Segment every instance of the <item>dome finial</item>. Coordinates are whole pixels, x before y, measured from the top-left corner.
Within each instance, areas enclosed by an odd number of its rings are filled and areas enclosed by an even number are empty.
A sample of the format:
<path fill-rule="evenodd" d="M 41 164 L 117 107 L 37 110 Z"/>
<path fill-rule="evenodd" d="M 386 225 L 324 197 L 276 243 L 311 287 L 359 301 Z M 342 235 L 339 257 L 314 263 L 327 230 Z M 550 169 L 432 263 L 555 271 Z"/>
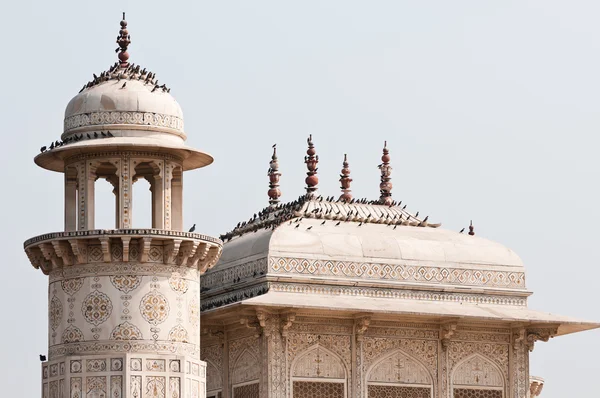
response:
<path fill-rule="evenodd" d="M 271 206 L 276 206 L 279 202 L 279 197 L 281 196 L 281 192 L 279 189 L 279 179 L 281 175 L 278 170 L 279 166 L 277 157 L 276 152 L 276 143 L 272 146 L 273 148 L 273 153 L 268 172 L 269 180 L 269 188 L 268 194 L 269 198 L 269 202 Z"/>
<path fill-rule="evenodd" d="M 378 167 L 381 172 L 380 195 L 380 203 L 388 206 L 392 204 L 392 198 L 391 189 L 392 191 L 391 174 L 392 168 L 389 164 L 391 158 L 389 154 L 389 150 L 387 148 L 387 141 L 384 141 L 383 154 L 381 158 L 382 162 Z"/>
<path fill-rule="evenodd" d="M 353 181 L 350 177 L 350 173 L 349 164 L 347 160 L 347 154 L 344 155 L 343 167 L 341 171 L 340 179 L 342 194 L 339 199 L 340 201 L 345 202 L 349 202 L 352 200 L 352 196 L 350 187 L 350 183 Z"/>
<path fill-rule="evenodd" d="M 123 18 L 120 24 L 121 28 L 118 35 L 116 43 L 120 46 L 116 50 L 116 52 L 119 52 L 118 56 L 120 63 L 120 68 L 127 68 L 129 65 L 128 61 L 129 57 L 127 50 L 128 46 L 131 42 L 130 40 L 130 36 L 127 29 L 127 22 L 125 19 L 125 12 L 123 12 Z"/>
<path fill-rule="evenodd" d="M 475 235 L 474 228 L 472 221 L 471 219 L 469 227 L 469 232 L 467 233 L 471 236 L 474 236 Z"/>
<path fill-rule="evenodd" d="M 312 141 L 312 133 L 307 140 L 308 145 L 307 156 L 305 156 L 305 163 L 308 169 L 307 176 L 305 180 L 307 187 L 306 185 L 307 196 L 314 196 L 317 190 L 318 180 L 317 171 L 318 157 Z"/>

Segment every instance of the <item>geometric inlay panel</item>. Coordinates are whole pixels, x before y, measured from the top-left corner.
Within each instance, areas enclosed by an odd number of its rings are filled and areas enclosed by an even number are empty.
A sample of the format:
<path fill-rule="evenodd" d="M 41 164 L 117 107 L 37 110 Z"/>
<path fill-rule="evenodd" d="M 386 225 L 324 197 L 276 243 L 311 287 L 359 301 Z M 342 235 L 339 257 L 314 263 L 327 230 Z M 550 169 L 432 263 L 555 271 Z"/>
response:
<path fill-rule="evenodd" d="M 233 388 L 233 398 L 259 398 L 259 386 L 258 382 L 253 384 L 250 384 L 242 386 L 238 386 Z"/>
<path fill-rule="evenodd" d="M 431 398 L 431 389 L 423 387 L 394 386 L 394 385 L 368 385 L 368 398 L 395 398 L 399 397 L 406 398 Z"/>
<path fill-rule="evenodd" d="M 491 390 L 469 389 L 454 389 L 454 398 L 502 398 L 502 390 Z"/>
<path fill-rule="evenodd" d="M 296 398 L 344 398 L 344 389 L 345 385 L 341 383 L 315 382 L 293 381 L 293 397 Z"/>

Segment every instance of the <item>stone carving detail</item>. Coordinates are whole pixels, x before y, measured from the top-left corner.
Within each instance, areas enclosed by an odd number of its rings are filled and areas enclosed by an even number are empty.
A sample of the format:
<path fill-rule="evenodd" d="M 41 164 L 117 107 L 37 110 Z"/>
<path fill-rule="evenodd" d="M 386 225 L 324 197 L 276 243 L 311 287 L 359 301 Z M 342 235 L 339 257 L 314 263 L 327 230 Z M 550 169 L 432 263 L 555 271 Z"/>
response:
<path fill-rule="evenodd" d="M 431 388 L 419 387 L 398 386 L 388 385 L 369 385 L 368 388 L 368 398 L 391 398 L 395 397 L 410 398 L 431 398 Z"/>
<path fill-rule="evenodd" d="M 415 359 L 398 350 L 390 354 L 384 354 L 384 357 L 378 360 L 367 374 L 367 382 L 383 382 L 392 383 L 411 384 L 432 385 L 432 380 L 430 375 L 425 367 Z"/>
<path fill-rule="evenodd" d="M 180 393 L 181 395 L 180 388 L 180 378 L 176 377 L 170 377 L 169 382 L 169 398 L 180 398 Z"/>
<path fill-rule="evenodd" d="M 498 368 L 489 360 L 478 354 L 475 354 L 457 365 L 453 373 L 452 378 L 454 386 L 475 386 L 498 387 L 504 387 L 504 380 L 502 375 Z"/>
<path fill-rule="evenodd" d="M 464 359 L 469 357 L 474 354 L 477 354 L 497 365 L 506 380 L 508 375 L 509 345 L 486 343 L 458 342 L 453 341 L 449 343 L 448 352 L 448 368 L 450 372 L 454 371 L 456 365 Z"/>
<path fill-rule="evenodd" d="M 110 277 L 110 280 L 114 287 L 120 291 L 126 294 L 136 289 L 140 284 L 142 280 L 142 276 L 130 275 L 115 275 Z"/>
<path fill-rule="evenodd" d="M 131 376 L 130 382 L 131 381 L 130 385 L 131 397 L 134 398 L 142 398 L 141 392 L 142 384 L 142 377 L 140 376 Z"/>
<path fill-rule="evenodd" d="M 61 286 L 63 290 L 67 295 L 71 296 L 77 293 L 83 285 L 83 278 L 73 278 L 69 279 L 65 279 L 61 281 Z"/>
<path fill-rule="evenodd" d="M 49 309 L 49 325 L 54 332 L 60 324 L 62 320 L 63 312 L 63 306 L 59 299 L 54 295 L 50 302 Z"/>
<path fill-rule="evenodd" d="M 146 386 L 144 394 L 144 398 L 165 398 L 165 378 L 162 376 L 146 376 Z"/>
<path fill-rule="evenodd" d="M 207 383 L 207 391 L 217 390 L 222 388 L 222 381 L 221 370 L 216 367 L 211 361 L 207 361 L 207 378 L 206 376 Z"/>
<path fill-rule="evenodd" d="M 89 372 L 102 372 L 107 370 L 106 361 L 105 359 L 90 359 L 86 361 L 86 370 Z"/>
<path fill-rule="evenodd" d="M 321 382 L 293 381 L 293 398 L 311 398 L 315 397 L 324 398 L 345 398 L 344 389 L 345 385 L 341 383 Z"/>
<path fill-rule="evenodd" d="M 80 377 L 71 377 L 70 384 L 70 398 L 83 398 L 82 391 L 82 378 Z"/>
<path fill-rule="evenodd" d="M 346 379 L 346 371 L 342 360 L 335 354 L 317 344 L 299 355 L 295 361 L 291 373 L 293 377 L 318 378 L 323 378 Z"/>
<path fill-rule="evenodd" d="M 169 313 L 169 305 L 168 301 L 164 295 L 157 291 L 151 291 L 142 298 L 140 305 L 140 311 L 143 318 L 149 323 L 155 326 L 165 321 Z"/>
<path fill-rule="evenodd" d="M 257 383 L 250 384 L 241 386 L 237 386 L 233 388 L 233 398 L 259 398 L 259 384 Z"/>
<path fill-rule="evenodd" d="M 288 363 L 291 364 L 298 354 L 307 348 L 317 344 L 338 355 L 342 360 L 346 369 L 350 369 L 351 357 L 351 337 L 349 336 L 309 334 L 299 334 L 291 331 L 288 336 Z M 322 326 L 322 331 L 326 332 L 327 328 Z"/>
<path fill-rule="evenodd" d="M 184 129 L 183 119 L 176 116 L 155 113 L 128 111 L 106 111 L 102 112 L 94 112 L 78 114 L 64 119 L 64 131 L 65 133 L 71 130 L 87 126 L 100 125 L 120 124 L 150 126 L 163 127 L 175 130 L 183 133 Z"/>
<path fill-rule="evenodd" d="M 188 308 L 188 317 L 190 324 L 194 327 L 198 327 L 200 323 L 200 308 L 199 301 L 195 295 L 194 298 L 189 301 Z"/>
<path fill-rule="evenodd" d="M 70 325 L 63 331 L 61 340 L 63 344 L 78 342 L 82 341 L 84 340 L 84 336 L 80 329 L 79 330 L 76 326 Z"/>
<path fill-rule="evenodd" d="M 153 371 L 164 372 L 166 368 L 165 361 L 164 359 L 155 359 L 151 360 L 147 360 L 146 363 L 146 370 L 151 371 Z"/>
<path fill-rule="evenodd" d="M 436 284 L 442 284 L 500 287 L 525 289 L 525 272 L 496 271 L 443 267 L 431 267 L 391 264 L 342 262 L 338 261 L 305 259 L 282 257 L 269 257 L 269 270 L 275 273 L 300 274 L 343 277 L 384 280 L 395 280 Z"/>
<path fill-rule="evenodd" d="M 364 337 L 364 365 L 366 369 L 378 358 L 383 354 L 395 350 L 400 350 L 419 360 L 427 369 L 433 378 L 437 379 L 437 359 L 438 353 L 437 348 L 437 341 L 426 340 L 393 339 L 370 337 Z"/>
<path fill-rule="evenodd" d="M 249 351 L 245 349 L 236 360 L 233 367 L 233 371 L 231 375 L 232 383 L 236 384 L 260 379 L 260 364 L 258 358 Z"/>
<path fill-rule="evenodd" d="M 173 291 L 179 294 L 183 294 L 187 292 L 188 288 L 188 284 L 187 280 L 177 276 L 172 276 L 169 280 L 169 285 Z"/>
<path fill-rule="evenodd" d="M 136 341 L 135 345 L 128 341 L 121 341 L 117 340 L 113 341 L 96 341 L 82 342 L 84 336 L 82 335 L 79 343 L 70 345 L 58 345 L 49 347 L 49 357 L 57 357 L 66 355 L 99 354 L 103 354 L 107 352 L 118 353 L 126 353 L 151 352 L 159 354 L 174 355 L 186 355 L 198 357 L 199 353 L 199 348 L 195 344 L 166 341 L 150 341 L 152 342 Z"/>
<path fill-rule="evenodd" d="M 106 376 L 95 376 L 91 377 L 86 377 L 86 387 L 87 392 L 86 397 L 88 398 L 105 397 L 107 392 L 106 380 Z"/>
<path fill-rule="evenodd" d="M 97 326 L 106 321 L 111 315 L 113 307 L 110 298 L 104 293 L 97 291 L 93 291 L 85 298 L 82 304 L 82 312 L 86 321 L 96 326 Z"/>
<path fill-rule="evenodd" d="M 143 339 L 142 333 L 139 328 L 132 324 L 128 322 L 124 322 L 116 326 L 113 330 L 111 334 L 111 339 L 116 340 L 139 340 Z"/>
<path fill-rule="evenodd" d="M 250 262 L 233 267 L 231 267 L 221 270 L 208 270 L 203 276 L 201 280 L 201 287 L 206 288 L 211 288 L 231 284 L 234 280 L 241 279 L 241 280 L 253 278 L 257 275 L 265 274 L 268 268 L 267 261 L 267 257 L 255 260 Z"/>
<path fill-rule="evenodd" d="M 122 376 L 111 376 L 110 379 L 110 386 L 111 384 L 110 391 L 110 398 L 122 398 Z"/>
<path fill-rule="evenodd" d="M 169 332 L 168 336 L 168 340 L 173 341 L 182 342 L 186 343 L 189 342 L 189 338 L 187 330 L 181 325 L 175 325 Z"/>

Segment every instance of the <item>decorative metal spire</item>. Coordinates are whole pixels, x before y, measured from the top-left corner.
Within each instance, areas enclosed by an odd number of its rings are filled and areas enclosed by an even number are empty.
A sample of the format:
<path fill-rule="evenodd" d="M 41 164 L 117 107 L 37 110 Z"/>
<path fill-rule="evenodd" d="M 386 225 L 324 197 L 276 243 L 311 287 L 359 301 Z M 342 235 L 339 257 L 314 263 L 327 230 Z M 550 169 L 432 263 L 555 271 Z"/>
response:
<path fill-rule="evenodd" d="M 123 18 L 120 24 L 121 28 L 118 36 L 116 41 L 119 46 L 116 50 L 116 52 L 119 52 L 118 56 L 120 63 L 121 68 L 127 68 L 129 65 L 128 61 L 129 57 L 127 50 L 128 46 L 131 42 L 130 40 L 130 36 L 127 29 L 127 22 L 125 19 L 125 12 L 123 12 Z"/>
<path fill-rule="evenodd" d="M 474 236 L 475 235 L 474 228 L 472 221 L 471 219 L 469 227 L 469 231 L 468 234 L 472 236 Z"/>
<path fill-rule="evenodd" d="M 279 181 L 281 174 L 278 170 L 279 166 L 277 157 L 276 152 L 276 143 L 273 146 L 273 153 L 268 172 L 269 180 L 269 188 L 268 194 L 269 198 L 269 202 L 271 206 L 275 206 L 279 203 L 279 199 L 281 195 L 281 192 L 279 188 Z"/>
<path fill-rule="evenodd" d="M 350 187 L 350 183 L 353 181 L 350 177 L 350 173 L 349 164 L 347 160 L 347 154 L 344 155 L 343 167 L 341 171 L 340 179 L 342 194 L 339 199 L 340 201 L 345 202 L 349 202 L 352 200 L 352 196 Z"/>
<path fill-rule="evenodd" d="M 389 152 L 387 148 L 387 141 L 384 142 L 383 154 L 381 158 L 382 162 L 378 167 L 381 172 L 380 195 L 380 203 L 388 206 L 392 204 L 392 198 L 391 189 L 392 191 L 391 174 L 392 168 L 389 163 L 391 159 Z"/>
<path fill-rule="evenodd" d="M 305 180 L 307 187 L 306 185 L 307 196 L 314 196 L 317 190 L 318 180 L 317 171 L 318 157 L 312 141 L 312 133 L 307 140 L 308 145 L 307 156 L 305 156 L 305 163 L 308 169 L 307 176 Z"/>

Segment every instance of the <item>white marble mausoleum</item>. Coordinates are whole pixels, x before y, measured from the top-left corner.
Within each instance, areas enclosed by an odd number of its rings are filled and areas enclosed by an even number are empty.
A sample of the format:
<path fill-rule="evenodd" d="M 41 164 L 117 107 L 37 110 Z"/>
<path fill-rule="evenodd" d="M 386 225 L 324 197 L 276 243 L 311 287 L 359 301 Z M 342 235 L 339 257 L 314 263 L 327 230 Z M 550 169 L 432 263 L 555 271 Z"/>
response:
<path fill-rule="evenodd" d="M 48 351 L 41 372 L 42 398 L 522 398 L 540 396 L 545 380 L 529 374 L 529 358 L 536 344 L 558 336 L 598 328 L 600 324 L 528 309 L 525 267 L 516 253 L 500 244 L 475 235 L 474 227 L 459 232 L 445 229 L 438 222 L 408 211 L 406 205 L 392 197 L 392 156 L 386 143 L 382 149 L 380 193 L 370 200 L 352 197 L 349 160 L 345 157 L 341 165 L 340 194 L 319 193 L 317 149 L 311 135 L 304 160 L 307 170 L 306 193 L 292 202 L 281 203 L 279 166 L 275 147 L 269 164 L 268 201 L 263 208 L 216 239 L 183 227 L 183 173 L 212 164 L 211 155 L 187 146 L 182 110 L 167 88 L 150 70 L 129 62 L 130 37 L 124 15 L 117 40 L 118 62 L 93 77 L 67 105 L 61 137 L 41 149 L 34 162 L 42 168 L 64 174 L 64 230 L 32 237 L 23 244 L 31 264 L 48 276 Z M 99 178 L 112 183 L 115 203 L 114 230 L 95 228 L 95 186 Z M 139 229 L 132 216 L 133 186 L 140 178 L 149 181 L 152 197 L 152 228 Z"/>

